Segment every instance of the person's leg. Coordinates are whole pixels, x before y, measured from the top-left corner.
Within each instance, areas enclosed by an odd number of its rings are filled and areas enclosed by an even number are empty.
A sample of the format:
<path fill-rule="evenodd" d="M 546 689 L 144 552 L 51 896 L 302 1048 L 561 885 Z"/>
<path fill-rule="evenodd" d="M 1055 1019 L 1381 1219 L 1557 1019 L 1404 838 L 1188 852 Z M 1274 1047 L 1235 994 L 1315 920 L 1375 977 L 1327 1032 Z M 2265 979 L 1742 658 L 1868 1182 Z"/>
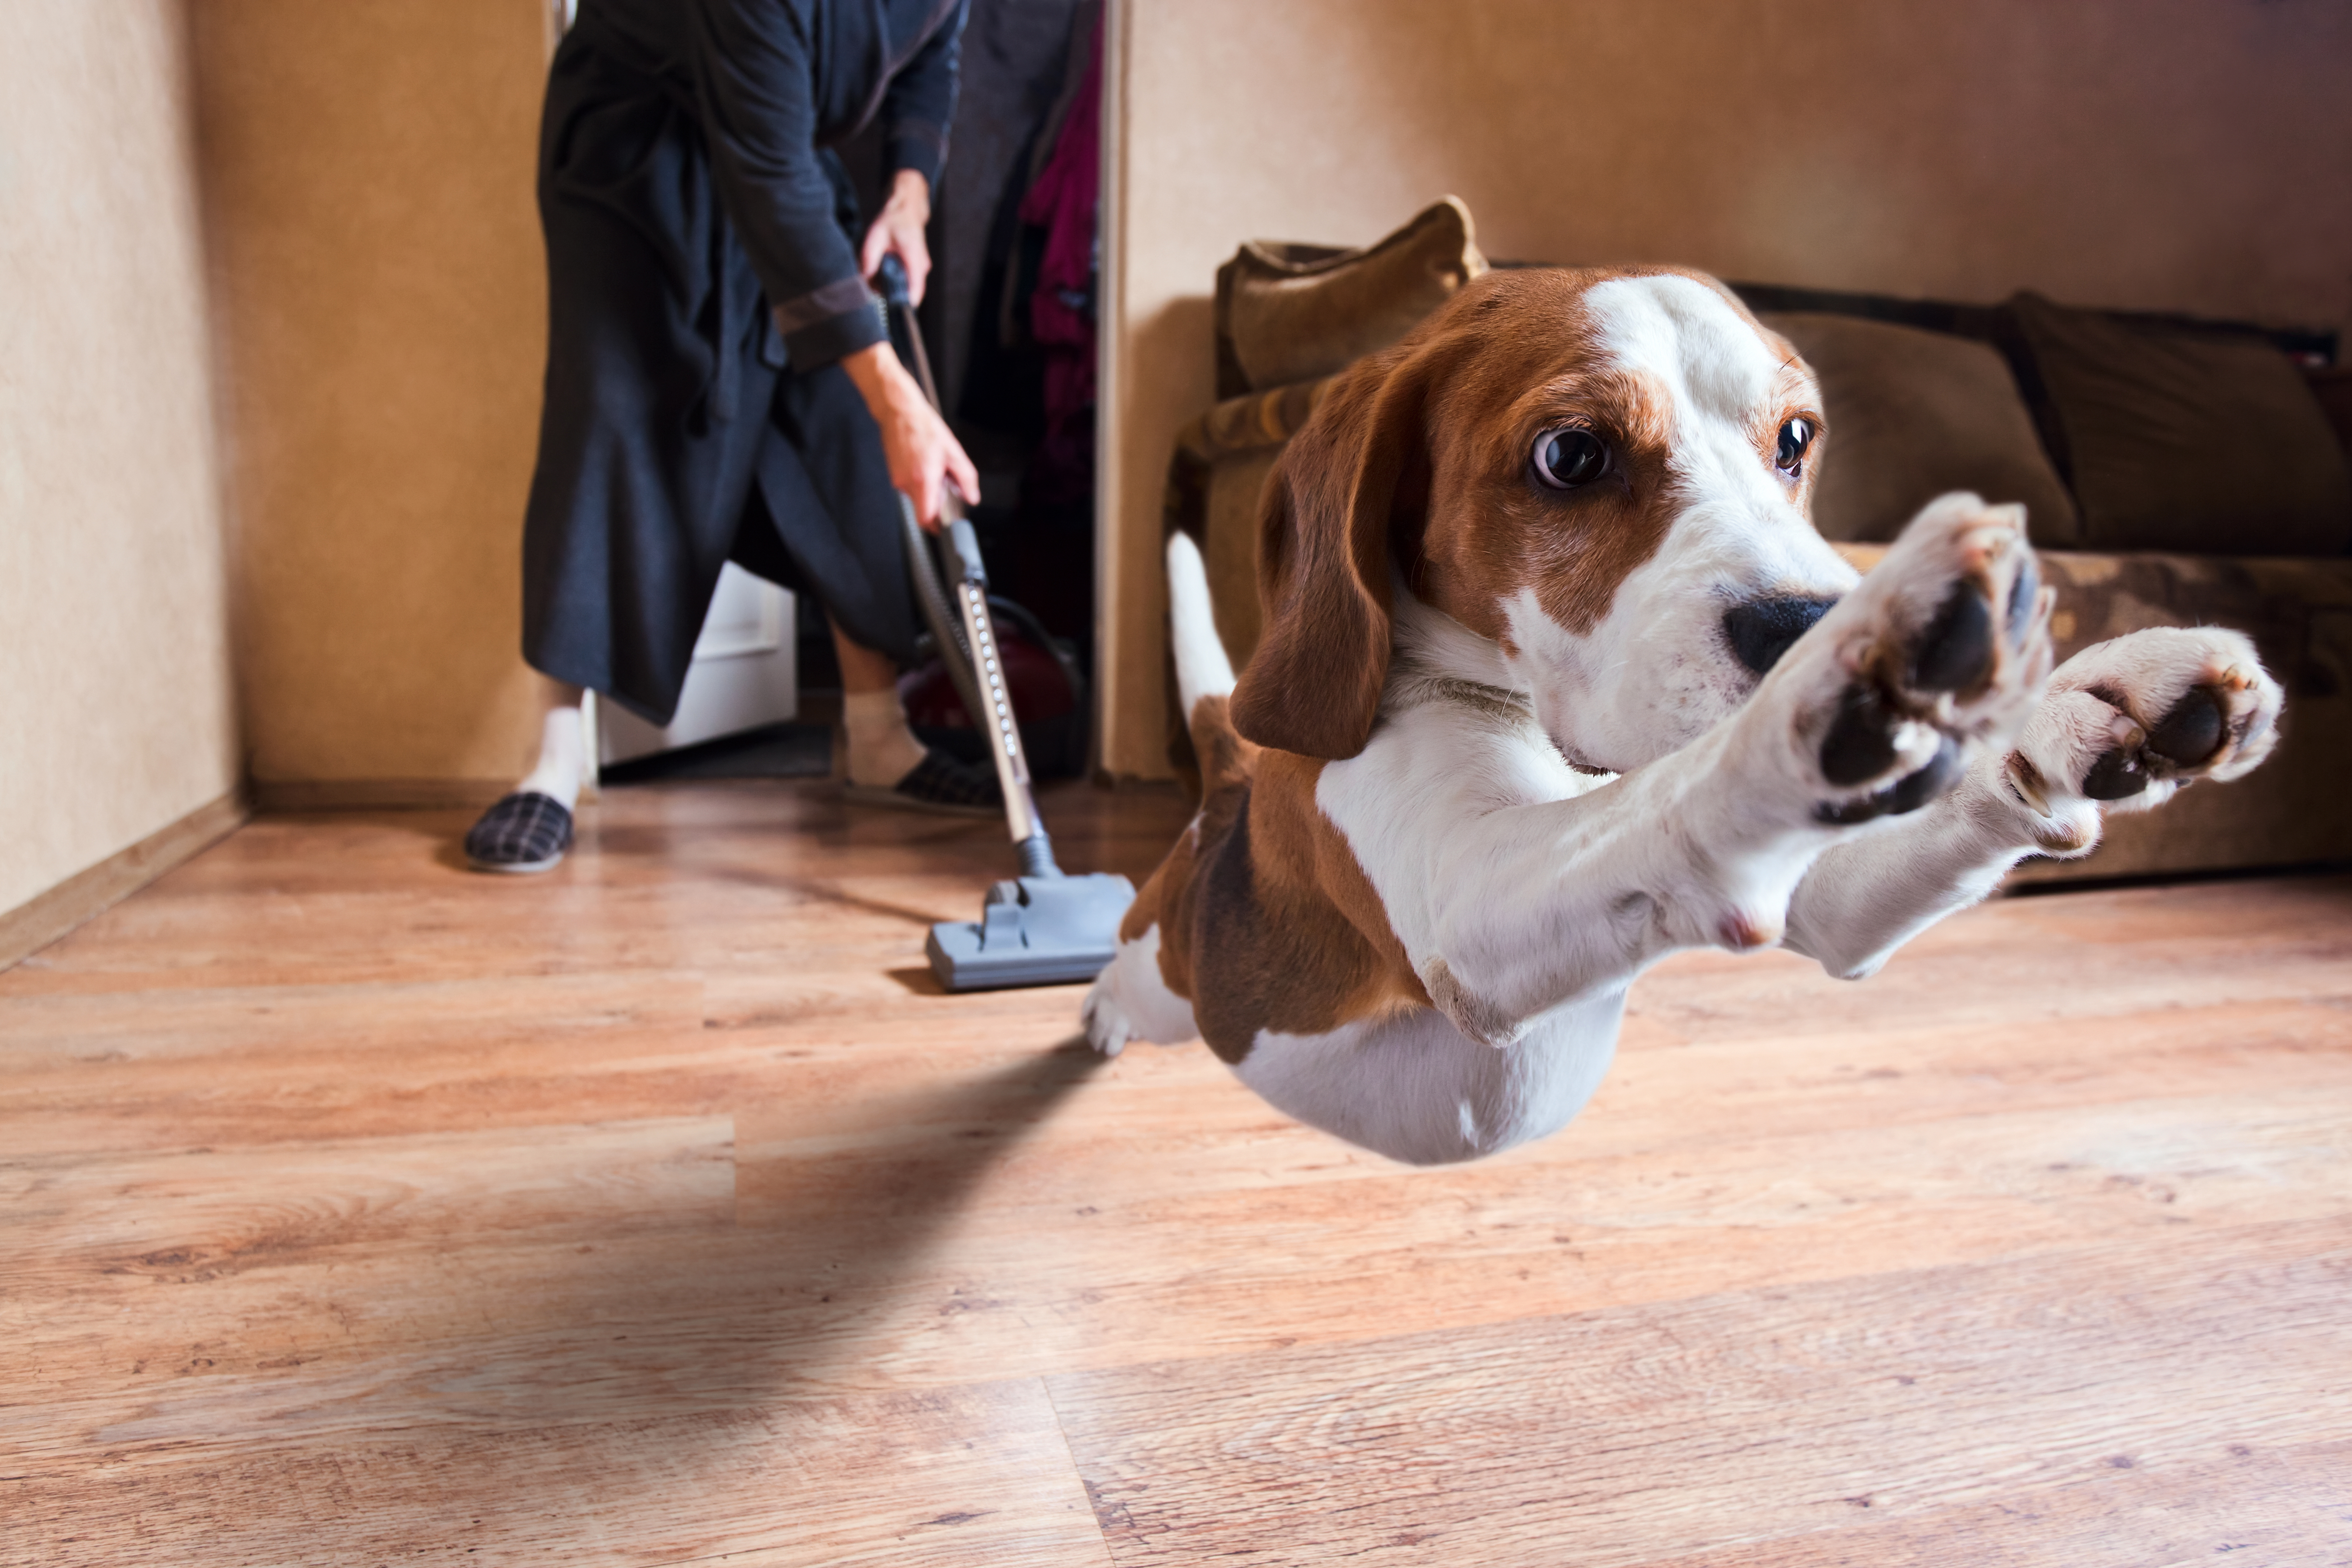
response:
<path fill-rule="evenodd" d="M 911 732 L 897 692 L 898 669 L 890 657 L 852 641 L 836 622 L 833 627 L 833 638 L 843 681 L 843 721 L 847 742 L 846 776 L 851 784 L 891 789 L 909 775 L 922 763 L 926 750 Z"/>
<path fill-rule="evenodd" d="M 846 373 L 837 364 L 784 377 L 770 413 L 778 437 L 762 450 L 759 489 L 780 549 L 790 556 L 793 574 L 825 610 L 843 675 L 847 784 L 851 798 L 867 803 L 987 815 L 1002 807 L 993 769 L 968 767 L 943 752 L 927 751 L 912 734 L 896 694 L 898 669 L 917 657 L 919 626 L 902 542 L 900 499 L 892 487 L 877 426 Z M 746 555 L 739 538 L 736 559 Z"/>
<path fill-rule="evenodd" d="M 580 784 L 586 767 L 585 737 L 582 709 L 583 689 L 577 685 L 551 679 L 546 681 L 541 749 L 534 769 L 514 786 L 516 793 L 541 793 L 571 810 L 576 804 Z"/>
<path fill-rule="evenodd" d="M 548 279 L 549 336 L 539 444 L 523 523 L 522 656 L 550 680 L 536 707 L 541 747 L 536 765 L 467 836 L 467 858 L 484 870 L 545 870 L 562 859 L 588 762 L 582 687 L 658 722 L 678 700 L 713 582 L 752 479 L 778 371 L 761 354 L 759 284 L 724 227 L 701 139 L 654 81 L 606 56 L 593 28 L 565 37 L 549 73 L 538 187 Z"/>
<path fill-rule="evenodd" d="M 540 755 L 533 769 L 512 790 L 487 810 L 467 833 L 463 848 L 475 869 L 501 872 L 537 872 L 558 865 L 572 842 L 572 817 L 586 760 L 581 686 L 551 679 L 545 681 Z"/>

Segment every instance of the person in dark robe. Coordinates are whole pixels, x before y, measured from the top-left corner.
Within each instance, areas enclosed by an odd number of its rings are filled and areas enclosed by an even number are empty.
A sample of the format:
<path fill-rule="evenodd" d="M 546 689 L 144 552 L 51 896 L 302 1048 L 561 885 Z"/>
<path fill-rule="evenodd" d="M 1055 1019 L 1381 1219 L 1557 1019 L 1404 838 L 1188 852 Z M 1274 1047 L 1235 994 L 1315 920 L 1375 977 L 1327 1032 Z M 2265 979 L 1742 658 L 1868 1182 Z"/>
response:
<path fill-rule="evenodd" d="M 973 465 L 896 356 L 866 280 L 895 252 L 919 302 L 930 265 L 923 234 L 956 98 L 959 42 L 969 0 L 583 0 L 551 64 L 542 123 L 538 193 L 550 266 L 551 335 L 541 440 L 524 527 L 524 657 L 551 681 L 539 765 L 468 832 L 467 858 L 483 870 L 541 871 L 562 858 L 585 757 L 579 695 L 591 689 L 658 726 L 670 722 L 721 566 L 730 561 L 824 604 L 842 668 L 849 790 L 860 797 L 937 809 L 995 810 L 996 780 L 920 746 L 895 694 L 898 668 L 913 660 L 917 629 L 898 511 L 903 493 L 926 528 L 937 528 L 948 484 L 976 499 Z M 856 196 L 834 148 L 879 117 L 886 133 L 888 198 L 860 242 Z"/>

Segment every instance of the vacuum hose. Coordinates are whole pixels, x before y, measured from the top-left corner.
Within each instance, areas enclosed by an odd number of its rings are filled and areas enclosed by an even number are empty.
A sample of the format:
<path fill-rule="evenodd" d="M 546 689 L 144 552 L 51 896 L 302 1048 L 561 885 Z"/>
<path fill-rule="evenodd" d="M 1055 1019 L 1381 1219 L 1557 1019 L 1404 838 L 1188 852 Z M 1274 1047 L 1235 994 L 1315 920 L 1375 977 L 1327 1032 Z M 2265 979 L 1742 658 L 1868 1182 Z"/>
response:
<path fill-rule="evenodd" d="M 899 499 L 904 552 L 919 608 L 967 715 L 981 712 L 980 692 L 973 678 L 971 660 L 957 615 L 930 562 L 931 540 L 916 520 L 912 503 L 902 494 Z"/>
<path fill-rule="evenodd" d="M 986 604 L 987 579 L 972 528 L 950 491 L 940 534 L 929 535 L 919 527 L 910 501 L 901 496 L 901 522 L 907 560 L 917 602 L 971 721 L 987 736 L 998 775 L 1011 836 L 1017 848 L 1024 878 L 1053 879 L 1062 877 L 1034 803 L 1005 671 Z M 940 401 L 925 346 L 913 314 L 904 269 L 895 255 L 886 256 L 879 270 L 886 331 L 891 305 L 901 310 L 919 380 L 932 408 L 940 412 Z"/>

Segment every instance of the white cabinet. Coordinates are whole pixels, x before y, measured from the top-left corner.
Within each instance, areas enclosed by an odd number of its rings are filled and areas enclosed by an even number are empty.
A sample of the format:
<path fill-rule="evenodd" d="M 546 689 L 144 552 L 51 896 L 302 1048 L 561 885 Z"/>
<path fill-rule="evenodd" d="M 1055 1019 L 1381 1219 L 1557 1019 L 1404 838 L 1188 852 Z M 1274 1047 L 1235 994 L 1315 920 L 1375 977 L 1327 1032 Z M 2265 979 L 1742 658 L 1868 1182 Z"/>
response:
<path fill-rule="evenodd" d="M 616 705 L 590 699 L 594 712 L 595 751 L 600 767 L 689 745 L 794 717 L 797 710 L 793 599 L 787 592 L 730 563 L 725 566 L 698 640 L 678 709 L 667 728 L 655 727 Z"/>

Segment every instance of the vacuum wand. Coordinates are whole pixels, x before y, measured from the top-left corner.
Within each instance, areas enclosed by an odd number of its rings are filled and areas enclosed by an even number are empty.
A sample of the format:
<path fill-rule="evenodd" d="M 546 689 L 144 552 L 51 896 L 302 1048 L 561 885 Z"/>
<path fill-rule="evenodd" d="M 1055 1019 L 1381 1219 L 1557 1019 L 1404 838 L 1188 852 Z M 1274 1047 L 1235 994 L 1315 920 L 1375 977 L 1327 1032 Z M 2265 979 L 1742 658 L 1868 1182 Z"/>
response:
<path fill-rule="evenodd" d="M 1004 804 L 1009 834 L 1018 851 L 1024 876 L 1047 878 L 1061 876 L 1034 798 L 1033 788 L 1006 679 L 1006 668 L 996 641 L 986 602 L 987 580 L 970 521 L 959 514 L 949 518 L 942 533 L 961 569 L 953 586 L 981 708 L 971 715 L 976 726 L 987 732 Z"/>

